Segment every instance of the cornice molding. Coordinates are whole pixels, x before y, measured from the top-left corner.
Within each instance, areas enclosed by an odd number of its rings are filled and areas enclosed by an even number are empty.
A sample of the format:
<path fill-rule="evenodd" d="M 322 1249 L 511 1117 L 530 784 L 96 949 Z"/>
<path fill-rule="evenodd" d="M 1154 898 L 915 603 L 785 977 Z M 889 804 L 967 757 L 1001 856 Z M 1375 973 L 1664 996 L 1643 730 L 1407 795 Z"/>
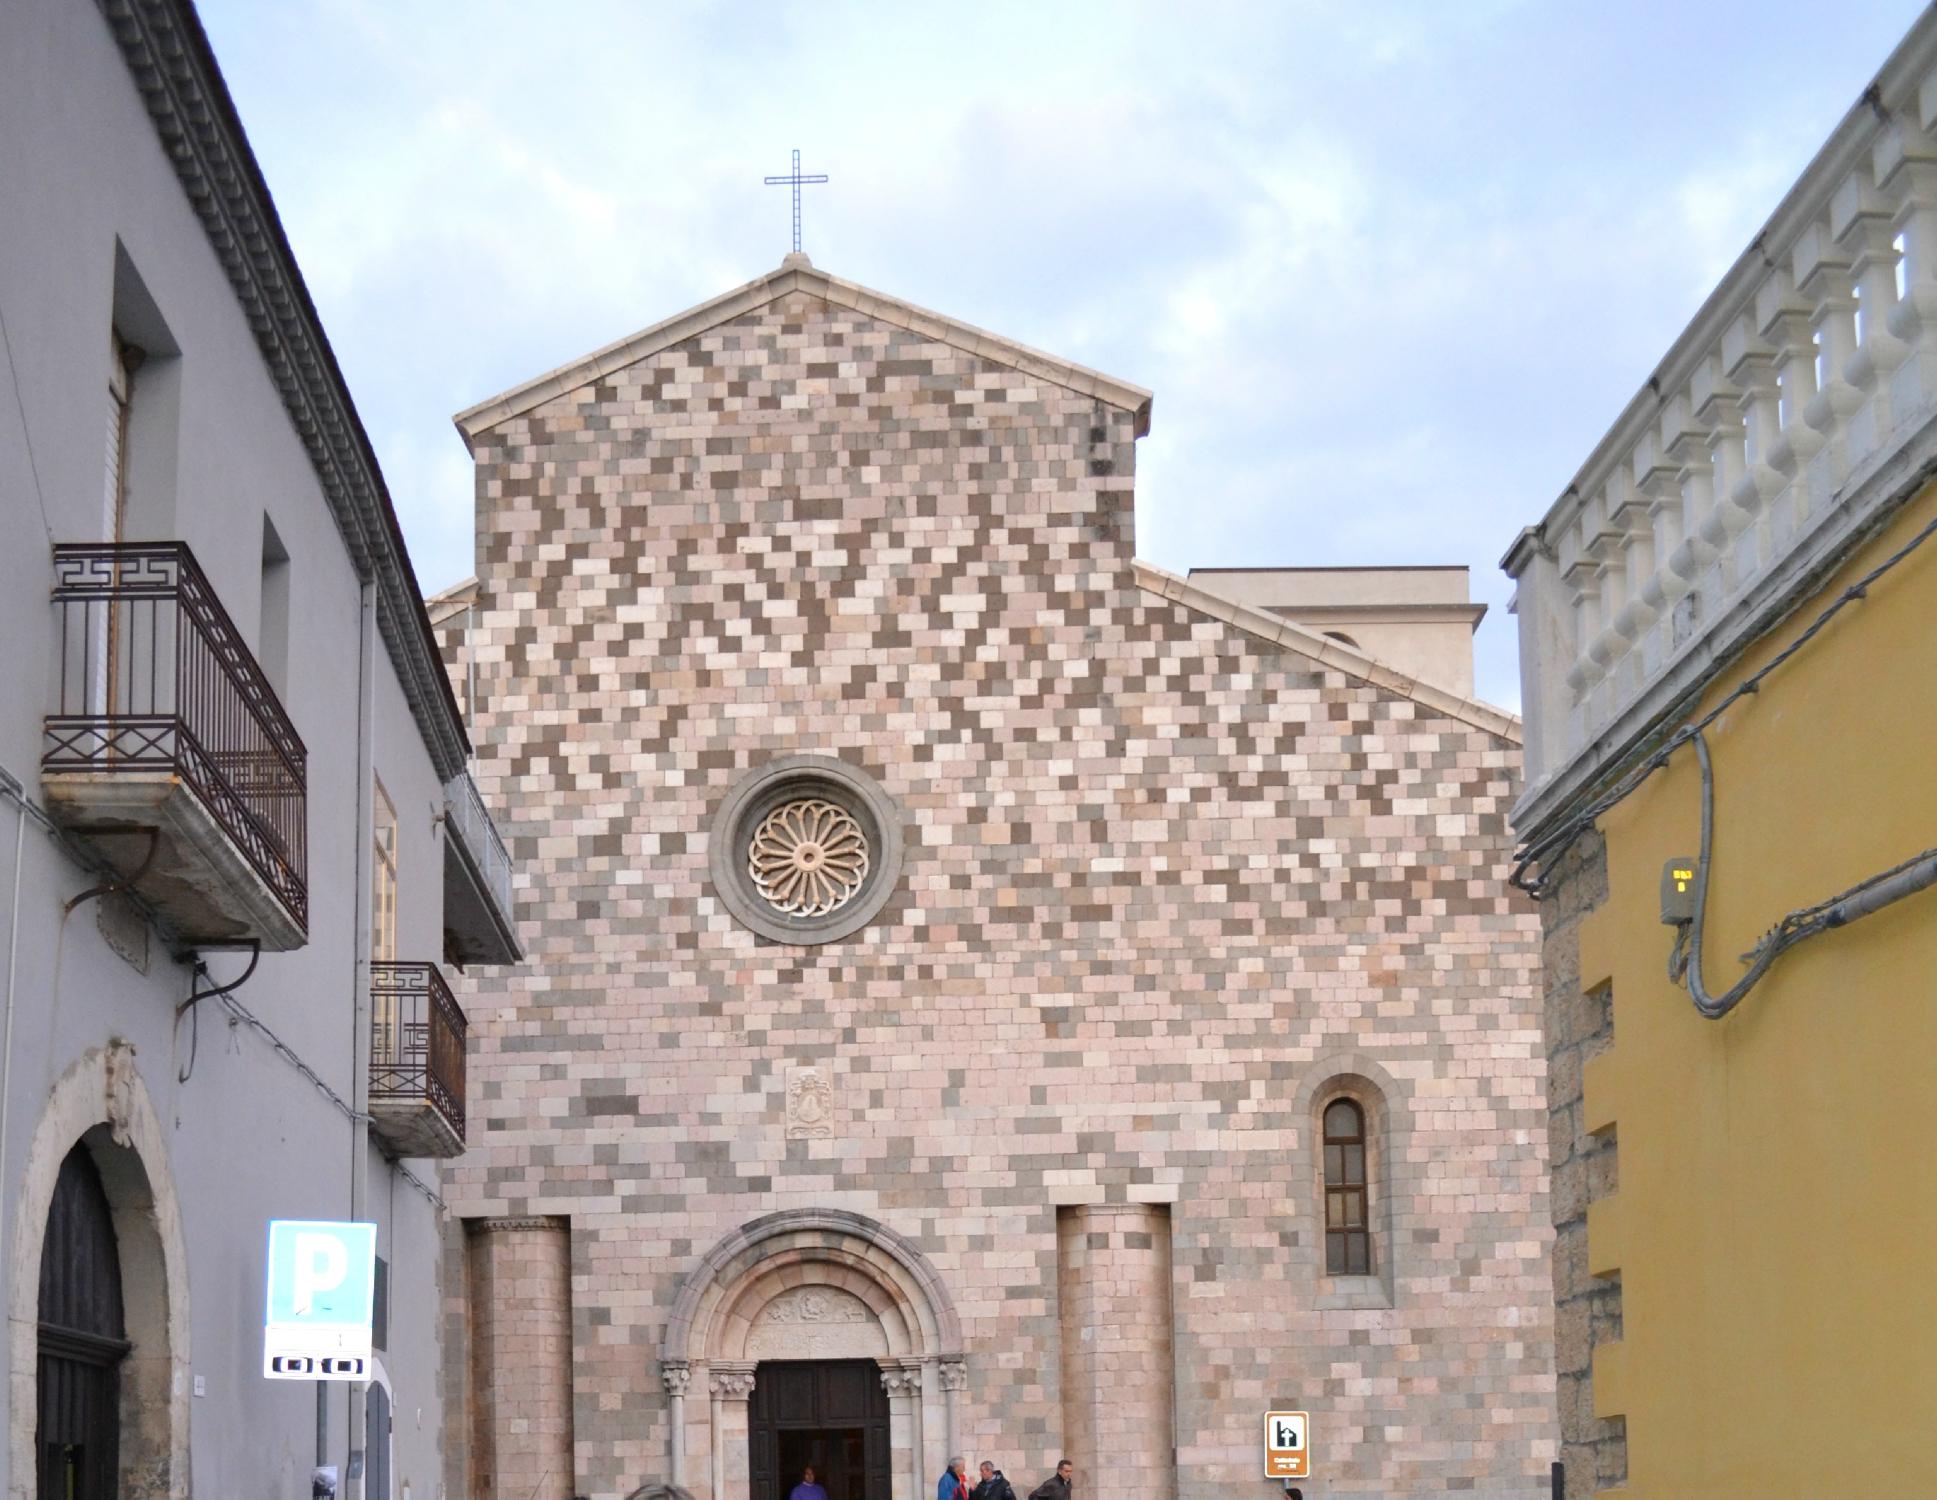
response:
<path fill-rule="evenodd" d="M 1139 558 L 1132 563 L 1136 583 L 1146 592 L 1205 616 L 1213 617 L 1249 635 L 1310 658 L 1314 663 L 1345 673 L 1372 686 L 1410 700 L 1431 711 L 1496 736 L 1517 747 L 1523 744 L 1522 720 L 1488 703 L 1466 698 L 1408 676 L 1343 643 L 1276 614 L 1210 592 Z"/>
<path fill-rule="evenodd" d="M 833 276 L 812 266 L 804 255 L 789 255 L 779 269 L 462 411 L 453 420 L 469 446 L 494 427 L 695 336 L 754 311 L 796 290 L 1086 396 L 1132 413 L 1136 437 L 1148 432 L 1153 397 L 1150 391 L 897 298 Z"/>
<path fill-rule="evenodd" d="M 376 583 L 378 628 L 440 778 L 449 779 L 465 766 L 470 745 L 424 611 L 421 596 L 382 476 L 200 22 L 185 0 L 98 0 L 167 155 L 249 322 L 277 390 L 309 457 L 360 578 Z"/>

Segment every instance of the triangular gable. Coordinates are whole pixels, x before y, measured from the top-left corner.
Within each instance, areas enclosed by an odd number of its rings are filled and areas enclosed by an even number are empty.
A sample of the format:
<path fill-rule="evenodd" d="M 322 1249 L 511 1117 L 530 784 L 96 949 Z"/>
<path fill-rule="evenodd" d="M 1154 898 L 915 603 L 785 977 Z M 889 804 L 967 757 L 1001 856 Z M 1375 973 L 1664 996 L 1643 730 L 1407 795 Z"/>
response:
<path fill-rule="evenodd" d="M 815 269 L 804 254 L 790 254 L 776 271 L 458 413 L 453 420 L 469 446 L 479 434 L 558 397 L 799 290 L 965 352 L 996 362 L 1135 414 L 1137 437 L 1149 431 L 1152 392 Z"/>
<path fill-rule="evenodd" d="M 1176 575 L 1138 559 L 1133 564 L 1136 581 L 1145 591 L 1220 621 L 1247 634 L 1298 653 L 1323 666 L 1340 671 L 1445 716 L 1496 735 L 1518 746 L 1523 743 L 1522 720 L 1506 711 L 1412 678 L 1337 640 L 1269 612 L 1209 592 Z"/>

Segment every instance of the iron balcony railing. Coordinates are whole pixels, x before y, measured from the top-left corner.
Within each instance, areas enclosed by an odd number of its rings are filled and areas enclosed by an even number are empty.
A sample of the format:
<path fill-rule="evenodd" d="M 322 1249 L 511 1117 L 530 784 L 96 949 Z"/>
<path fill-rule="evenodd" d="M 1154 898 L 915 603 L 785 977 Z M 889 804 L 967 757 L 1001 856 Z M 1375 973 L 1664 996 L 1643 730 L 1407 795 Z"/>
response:
<path fill-rule="evenodd" d="M 507 922 L 513 922 L 512 873 L 509 853 L 469 771 L 460 771 L 444 787 L 447 808 L 460 838 L 471 854 L 487 887 Z"/>
<path fill-rule="evenodd" d="M 435 963 L 378 961 L 372 963 L 372 1047 L 369 1094 L 372 1105 L 430 1105 L 442 1112 L 461 1141 L 465 1122 L 467 1020 Z"/>
<path fill-rule="evenodd" d="M 298 922 L 307 925 L 305 747 L 271 686 L 185 542 L 56 545 L 54 600 L 60 612 L 58 710 L 45 720 L 43 770 L 129 773 L 171 771 L 198 794 L 223 829 Z"/>

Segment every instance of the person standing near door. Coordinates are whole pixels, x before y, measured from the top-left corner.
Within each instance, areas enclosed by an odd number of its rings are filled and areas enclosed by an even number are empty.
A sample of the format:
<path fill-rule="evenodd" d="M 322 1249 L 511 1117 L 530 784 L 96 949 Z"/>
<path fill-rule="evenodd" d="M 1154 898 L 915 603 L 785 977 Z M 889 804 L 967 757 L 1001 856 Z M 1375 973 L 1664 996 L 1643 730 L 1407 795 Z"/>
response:
<path fill-rule="evenodd" d="M 1029 1500 L 1070 1500 L 1074 1463 L 1065 1457 L 1059 1461 L 1054 1475 L 1032 1491 Z"/>
<path fill-rule="evenodd" d="M 966 1463 L 963 1457 L 957 1456 L 950 1459 L 946 1470 L 938 1482 L 936 1500 L 969 1500 L 965 1473 Z"/>
<path fill-rule="evenodd" d="M 998 1467 L 990 1461 L 985 1460 L 980 1463 L 980 1481 L 971 1492 L 969 1500 L 1016 1500 L 1014 1489 Z"/>
<path fill-rule="evenodd" d="M 815 1469 L 811 1465 L 804 1468 L 802 1481 L 796 1485 L 790 1493 L 789 1500 L 828 1500 L 828 1495 L 824 1487 L 818 1483 Z"/>

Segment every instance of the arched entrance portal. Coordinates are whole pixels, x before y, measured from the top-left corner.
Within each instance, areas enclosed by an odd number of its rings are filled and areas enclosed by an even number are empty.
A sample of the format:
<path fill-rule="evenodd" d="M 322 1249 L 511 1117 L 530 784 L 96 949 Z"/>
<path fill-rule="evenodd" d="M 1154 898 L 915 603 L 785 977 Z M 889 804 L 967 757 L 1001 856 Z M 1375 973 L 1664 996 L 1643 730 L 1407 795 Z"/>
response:
<path fill-rule="evenodd" d="M 120 1265 L 110 1203 L 88 1147 L 77 1142 L 62 1161 L 48 1215 L 39 1273 L 37 1376 L 37 1490 L 40 1500 L 113 1500 L 118 1493 L 120 1434 L 120 1367 L 131 1347 L 125 1336 Z"/>
<path fill-rule="evenodd" d="M 850 1443 L 862 1476 L 858 1500 L 920 1500 L 956 1442 L 959 1400 L 967 1382 L 959 1322 L 938 1274 L 914 1243 L 870 1218 L 837 1210 L 797 1210 L 758 1219 L 716 1245 L 682 1286 L 662 1343 L 662 1374 L 669 1400 L 672 1477 L 713 1500 L 783 1500 L 799 1476 L 783 1472 L 819 1441 L 831 1460 L 837 1443 L 845 1477 Z M 868 1439 L 885 1400 L 885 1460 Z M 830 1491 L 830 1500 L 857 1500 L 855 1495 Z"/>
<path fill-rule="evenodd" d="M 56 1082 L 35 1128 L 17 1189 L 4 1202 L 9 1245 L 8 1322 L 10 1349 L 8 1500 L 104 1495 L 124 1500 L 186 1500 L 188 1489 L 188 1418 L 189 1320 L 186 1251 L 162 1130 L 128 1044 L 117 1039 L 81 1055 Z"/>

